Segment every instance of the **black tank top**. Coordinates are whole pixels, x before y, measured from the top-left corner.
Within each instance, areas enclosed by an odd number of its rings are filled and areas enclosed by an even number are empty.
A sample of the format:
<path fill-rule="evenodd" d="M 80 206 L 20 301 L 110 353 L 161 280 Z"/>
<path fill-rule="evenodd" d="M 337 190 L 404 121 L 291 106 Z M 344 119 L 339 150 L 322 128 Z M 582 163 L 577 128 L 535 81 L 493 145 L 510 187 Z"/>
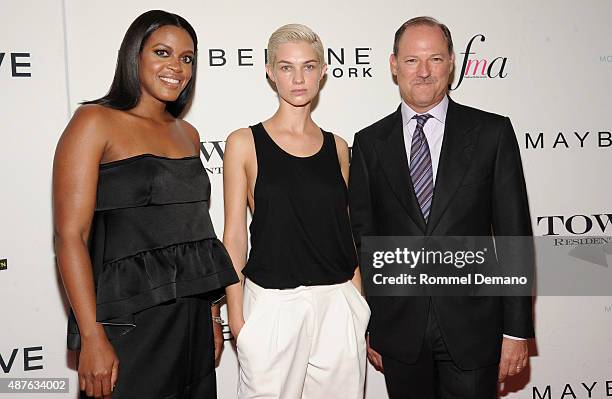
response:
<path fill-rule="evenodd" d="M 293 288 L 303 285 L 325 285 L 341 283 L 351 279 L 357 264 L 357 260 L 350 227 L 347 190 L 340 168 L 333 133 L 323 132 L 323 145 L 317 153 L 308 157 L 296 157 L 286 152 L 277 145 L 260 123 L 251 127 L 254 139 L 258 168 L 254 197 L 255 211 L 250 225 L 251 249 L 243 274 L 263 288 Z"/>

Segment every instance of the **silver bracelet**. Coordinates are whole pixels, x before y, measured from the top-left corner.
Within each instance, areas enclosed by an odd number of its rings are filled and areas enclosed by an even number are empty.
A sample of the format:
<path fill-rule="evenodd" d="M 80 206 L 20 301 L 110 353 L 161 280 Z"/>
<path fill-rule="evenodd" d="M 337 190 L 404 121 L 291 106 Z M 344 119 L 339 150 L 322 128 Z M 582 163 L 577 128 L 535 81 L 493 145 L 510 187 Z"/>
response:
<path fill-rule="evenodd" d="M 224 325 L 225 323 L 225 321 L 221 318 L 223 317 L 217 316 L 212 316 L 212 320 L 218 324 L 220 325 Z"/>
<path fill-rule="evenodd" d="M 219 298 L 211 302 L 211 307 L 220 303 L 226 296 L 225 294 L 223 295 Z"/>

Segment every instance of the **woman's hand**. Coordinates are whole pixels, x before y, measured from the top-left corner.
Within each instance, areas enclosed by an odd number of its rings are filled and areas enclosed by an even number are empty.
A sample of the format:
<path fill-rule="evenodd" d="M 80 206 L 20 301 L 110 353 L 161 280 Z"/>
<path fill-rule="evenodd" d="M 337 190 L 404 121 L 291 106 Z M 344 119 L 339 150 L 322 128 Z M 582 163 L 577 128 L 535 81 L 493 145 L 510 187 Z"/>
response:
<path fill-rule="evenodd" d="M 223 238 L 223 242 L 232 260 L 235 270 L 241 281 L 225 288 L 230 331 L 236 340 L 245 322 L 242 313 L 243 293 L 242 284 L 243 278 L 242 269 L 246 263 L 246 257 L 248 244 L 247 227 L 247 216 L 248 198 L 252 198 L 253 191 L 250 186 L 254 187 L 254 178 L 256 174 L 256 156 L 253 138 L 251 130 L 247 128 L 237 130 L 229 135 L 226 141 L 223 163 L 224 214 L 225 218 Z"/>
<path fill-rule="evenodd" d="M 224 347 L 223 326 L 221 323 L 224 321 L 220 317 L 220 306 L 217 304 L 211 306 L 212 324 L 214 342 L 214 346 L 215 366 L 219 365 L 220 358 Z"/>
<path fill-rule="evenodd" d="M 214 346 L 215 366 L 218 366 L 223 349 L 224 345 L 224 340 L 223 336 L 222 325 L 213 320 L 213 326 Z"/>
<path fill-rule="evenodd" d="M 88 241 L 95 208 L 99 166 L 110 140 L 108 132 L 113 130 L 109 124 L 111 109 L 97 105 L 84 105 L 78 109 L 60 138 L 55 154 L 53 172 L 53 200 L 54 242 L 58 265 L 70 303 L 76 317 L 81 336 L 81 351 L 79 357 L 79 386 L 90 396 L 101 397 L 110 397 L 112 387 L 117 380 L 118 360 L 101 326 L 96 321 L 96 301 L 93 272 L 88 249 Z"/>
<path fill-rule="evenodd" d="M 88 396 L 99 398 L 110 398 L 118 377 L 119 361 L 112 346 L 103 332 L 92 337 L 82 339 L 81 351 L 79 357 L 79 362 L 78 373 L 80 390 L 85 391 Z"/>
<path fill-rule="evenodd" d="M 229 320 L 229 324 L 230 330 L 232 334 L 235 339 L 235 342 L 237 342 L 238 337 L 245 323 L 244 319 L 241 314 L 239 317 L 232 318 L 230 315 Z"/>

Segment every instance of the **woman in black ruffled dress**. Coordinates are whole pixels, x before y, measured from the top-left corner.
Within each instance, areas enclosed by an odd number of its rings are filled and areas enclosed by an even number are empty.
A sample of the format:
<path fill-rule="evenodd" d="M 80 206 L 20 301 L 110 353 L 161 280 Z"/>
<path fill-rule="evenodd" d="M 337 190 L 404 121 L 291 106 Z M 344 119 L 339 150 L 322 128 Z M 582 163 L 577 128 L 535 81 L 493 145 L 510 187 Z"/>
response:
<path fill-rule="evenodd" d="M 120 48 L 115 76 L 108 95 L 79 107 L 59 141 L 54 162 L 53 191 L 56 253 L 59 267 L 72 308 L 68 329 L 68 347 L 79 350 L 79 384 L 83 396 L 122 398 L 216 398 L 215 365 L 215 340 L 219 345 L 220 328 L 212 329 L 211 305 L 225 286 L 238 280 L 226 251 L 216 237 L 208 211 L 210 183 L 199 157 L 199 136 L 197 130 L 179 117 L 193 96 L 197 58 L 197 37 L 191 25 L 179 16 L 162 11 L 149 11 L 136 19 L 127 31 Z"/>

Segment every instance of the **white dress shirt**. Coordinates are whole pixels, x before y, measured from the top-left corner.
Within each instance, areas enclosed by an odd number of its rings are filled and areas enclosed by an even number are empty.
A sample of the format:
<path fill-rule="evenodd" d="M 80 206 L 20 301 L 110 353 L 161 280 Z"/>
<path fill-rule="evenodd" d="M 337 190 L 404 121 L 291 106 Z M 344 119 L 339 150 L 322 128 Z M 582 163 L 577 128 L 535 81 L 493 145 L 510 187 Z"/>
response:
<path fill-rule="evenodd" d="M 435 186 L 444 133 L 445 123 L 449 101 L 448 96 L 445 96 L 440 103 L 425 113 L 433 116 L 427 120 L 423 128 L 424 133 L 429 147 L 432 165 L 433 182 Z M 403 126 L 403 131 L 405 146 L 408 162 L 410 165 L 411 148 L 413 135 L 417 125 L 416 119 L 412 118 L 418 114 L 403 101 L 401 102 L 401 110 Z M 517 340 L 523 340 L 525 339 L 504 334 L 504 337 Z"/>

